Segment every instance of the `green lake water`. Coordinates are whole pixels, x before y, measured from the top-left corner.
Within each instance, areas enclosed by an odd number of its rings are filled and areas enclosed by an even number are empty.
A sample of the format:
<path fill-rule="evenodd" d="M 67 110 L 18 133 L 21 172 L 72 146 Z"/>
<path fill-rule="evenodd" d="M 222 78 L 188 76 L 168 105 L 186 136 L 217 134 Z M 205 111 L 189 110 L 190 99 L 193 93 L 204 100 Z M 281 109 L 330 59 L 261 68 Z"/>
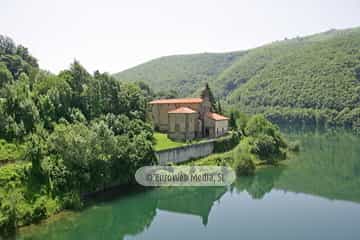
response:
<path fill-rule="evenodd" d="M 302 151 L 281 167 L 270 167 L 259 170 L 254 177 L 240 177 L 231 187 L 206 187 L 160 188 L 118 196 L 114 200 L 100 201 L 79 213 L 64 213 L 42 224 L 24 228 L 18 234 L 17 239 L 78 240 L 104 239 L 108 240 L 133 239 L 167 240 L 174 239 L 315 239 L 360 239 L 360 138 L 348 133 L 313 133 L 291 134 L 289 138 L 301 141 Z"/>

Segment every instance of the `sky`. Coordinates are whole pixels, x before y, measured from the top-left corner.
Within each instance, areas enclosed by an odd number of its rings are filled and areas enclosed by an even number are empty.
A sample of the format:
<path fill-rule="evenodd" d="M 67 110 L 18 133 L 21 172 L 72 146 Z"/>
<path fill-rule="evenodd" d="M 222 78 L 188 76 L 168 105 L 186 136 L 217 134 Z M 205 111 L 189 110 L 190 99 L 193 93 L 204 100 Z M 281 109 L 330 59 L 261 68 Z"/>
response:
<path fill-rule="evenodd" d="M 176 54 L 184 54 L 208 52 L 223 52 L 253 48 L 274 41 L 326 31 L 333 28 L 340 29 L 360 26 L 360 0 L 303 0 L 299 1 L 281 0 L 173 0 L 62 0 L 0 0 L 0 34 L 9 36 L 17 43 L 28 47 L 31 54 L 37 58 L 41 68 L 55 73 L 68 67 L 75 58 L 90 72 L 97 70 L 104 72 L 115 73 L 158 57 Z"/>

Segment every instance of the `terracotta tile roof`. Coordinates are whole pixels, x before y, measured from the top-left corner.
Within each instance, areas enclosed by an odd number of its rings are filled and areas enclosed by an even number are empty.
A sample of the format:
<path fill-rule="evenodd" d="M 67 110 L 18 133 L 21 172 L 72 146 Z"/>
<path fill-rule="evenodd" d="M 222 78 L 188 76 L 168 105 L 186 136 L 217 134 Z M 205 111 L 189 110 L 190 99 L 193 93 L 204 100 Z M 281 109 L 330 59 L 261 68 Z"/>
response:
<path fill-rule="evenodd" d="M 186 114 L 195 113 L 197 112 L 195 111 L 194 110 L 187 107 L 182 107 L 178 108 L 174 110 L 169 111 L 168 113 L 182 113 Z"/>
<path fill-rule="evenodd" d="M 219 114 L 210 112 L 208 114 L 207 112 L 207 117 L 216 121 L 224 120 L 228 120 L 229 118 Z"/>
<path fill-rule="evenodd" d="M 192 103 L 200 103 L 204 100 L 201 98 L 179 98 L 177 99 L 160 99 L 151 101 L 150 104 L 169 104 Z"/>

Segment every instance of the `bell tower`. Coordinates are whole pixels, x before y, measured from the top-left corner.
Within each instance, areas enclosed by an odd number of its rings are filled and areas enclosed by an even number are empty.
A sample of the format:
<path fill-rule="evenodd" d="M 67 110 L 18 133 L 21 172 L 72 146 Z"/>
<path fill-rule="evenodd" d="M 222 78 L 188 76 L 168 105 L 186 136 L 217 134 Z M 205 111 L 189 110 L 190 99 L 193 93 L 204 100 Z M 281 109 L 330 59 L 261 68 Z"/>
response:
<path fill-rule="evenodd" d="M 211 98 L 212 94 L 210 89 L 208 83 L 206 83 L 205 88 L 202 90 L 201 95 L 202 100 L 203 98 L 202 107 L 202 111 L 205 115 L 207 112 L 211 112 L 212 105 L 211 100 Z"/>

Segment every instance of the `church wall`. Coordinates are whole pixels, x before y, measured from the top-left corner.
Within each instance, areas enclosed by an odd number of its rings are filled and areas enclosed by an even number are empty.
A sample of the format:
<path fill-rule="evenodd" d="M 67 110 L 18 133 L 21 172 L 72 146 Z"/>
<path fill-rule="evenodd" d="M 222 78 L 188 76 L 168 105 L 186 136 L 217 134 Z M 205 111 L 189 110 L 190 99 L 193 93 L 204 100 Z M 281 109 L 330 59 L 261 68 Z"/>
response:
<path fill-rule="evenodd" d="M 183 114 L 175 113 L 177 114 L 172 113 L 174 114 L 169 114 L 169 129 L 168 133 L 170 138 L 177 140 L 190 140 L 195 138 L 195 134 L 198 115 L 197 113 L 189 114 Z"/>
<path fill-rule="evenodd" d="M 215 133 L 215 137 L 221 136 L 225 134 L 228 130 L 228 120 L 223 120 L 219 121 L 215 121 L 215 130 L 214 128 Z"/>
<path fill-rule="evenodd" d="M 152 107 L 152 117 L 154 125 L 161 131 L 164 132 L 168 131 L 170 126 L 169 125 L 169 116 L 168 112 L 172 110 L 174 110 L 180 107 L 187 107 L 192 109 L 196 111 L 199 111 L 201 104 L 197 103 L 190 103 L 184 104 L 180 103 L 182 104 L 153 104 Z"/>

